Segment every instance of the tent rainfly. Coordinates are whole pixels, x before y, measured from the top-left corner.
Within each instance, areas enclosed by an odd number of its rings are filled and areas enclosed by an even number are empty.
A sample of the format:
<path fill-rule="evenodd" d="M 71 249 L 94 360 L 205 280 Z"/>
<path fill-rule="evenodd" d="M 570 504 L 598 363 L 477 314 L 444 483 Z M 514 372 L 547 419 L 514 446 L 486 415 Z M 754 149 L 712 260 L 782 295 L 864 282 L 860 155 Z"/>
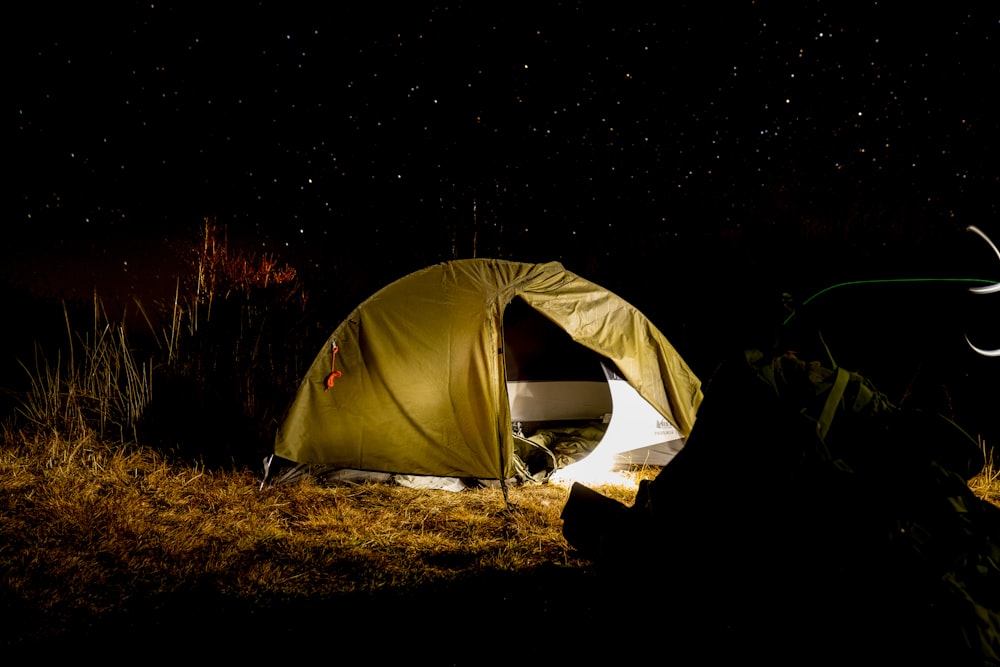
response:
<path fill-rule="evenodd" d="M 680 448 L 693 426 L 702 395 L 700 381 L 660 331 L 635 308 L 611 292 L 568 271 L 558 262 L 535 264 L 489 259 L 466 259 L 437 264 L 394 281 L 361 303 L 333 332 L 308 369 L 276 435 L 274 454 L 280 460 L 331 470 L 372 472 L 390 476 L 506 480 L 528 474 L 524 453 L 535 447 L 546 452 L 543 477 L 580 459 L 558 455 L 559 440 L 571 434 L 585 457 L 603 455 L 612 463 L 666 464 Z"/>

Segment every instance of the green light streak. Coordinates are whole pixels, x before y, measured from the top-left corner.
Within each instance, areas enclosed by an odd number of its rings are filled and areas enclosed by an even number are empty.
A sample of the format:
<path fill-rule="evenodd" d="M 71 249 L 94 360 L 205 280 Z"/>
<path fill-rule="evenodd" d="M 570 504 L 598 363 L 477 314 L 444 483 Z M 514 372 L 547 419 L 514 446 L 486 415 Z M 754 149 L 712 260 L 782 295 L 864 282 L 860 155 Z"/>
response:
<path fill-rule="evenodd" d="M 847 286 L 869 284 L 906 283 L 933 282 L 952 282 L 971 283 L 991 285 L 995 284 L 999 281 L 974 278 L 895 278 L 893 279 L 879 279 L 857 280 L 844 282 L 831 285 L 815 293 L 803 301 L 801 305 L 805 306 L 820 296 L 834 289 Z M 794 318 L 796 313 L 792 312 L 782 323 L 786 324 Z"/>

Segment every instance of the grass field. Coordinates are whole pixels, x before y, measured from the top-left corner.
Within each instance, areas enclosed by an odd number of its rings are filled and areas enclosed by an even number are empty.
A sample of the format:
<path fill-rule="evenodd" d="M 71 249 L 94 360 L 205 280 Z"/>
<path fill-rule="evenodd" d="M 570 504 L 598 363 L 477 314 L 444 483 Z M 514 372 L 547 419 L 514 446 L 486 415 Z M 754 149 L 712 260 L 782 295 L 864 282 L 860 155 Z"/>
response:
<path fill-rule="evenodd" d="M 5 646 L 38 650 L 99 639 L 127 646 L 139 640 L 162 642 L 173 633 L 192 632 L 201 624 L 235 624 L 233 642 L 253 644 L 254 633 L 294 633 L 326 626 L 354 627 L 355 635 L 373 632 L 368 618 L 408 617 L 412 627 L 428 621 L 427 614 L 444 614 L 453 622 L 474 624 L 475 616 L 510 615 L 511 625 L 526 624 L 525 632 L 534 633 L 542 626 L 563 633 L 603 618 L 608 591 L 595 577 L 592 564 L 577 555 L 562 536 L 560 514 L 569 492 L 563 485 L 512 487 L 507 505 L 499 489 L 485 488 L 456 493 L 417 490 L 380 483 L 323 488 L 310 482 L 261 490 L 259 476 L 248 470 L 219 471 L 175 463 L 149 449 L 110 444 L 89 436 L 69 442 L 49 437 L 25 438 L 23 433 L 7 431 L 0 459 L 0 498 L 4 519 L 0 533 L 0 569 L 6 573 L 0 596 L 6 619 L 2 629 Z M 992 464 L 969 485 L 994 502 L 1000 497 L 997 469 Z M 642 583 L 622 581 L 615 611 L 628 617 Z M 634 485 L 595 487 L 627 505 L 633 501 Z M 636 472 L 636 477 L 653 475 L 655 468 Z"/>
<path fill-rule="evenodd" d="M 203 614 L 236 615 L 244 625 L 238 632 L 242 642 L 255 622 L 276 623 L 278 628 L 258 628 L 263 633 L 281 629 L 314 605 L 347 606 L 348 622 L 377 600 L 407 597 L 409 606 L 427 598 L 429 607 L 548 606 L 549 614 L 559 611 L 560 586 L 588 581 L 591 565 L 577 557 L 562 536 L 559 515 L 569 491 L 562 485 L 512 487 L 507 505 L 500 490 L 487 488 L 458 493 L 416 490 L 383 484 L 323 488 L 309 482 L 260 490 L 260 478 L 251 471 L 214 471 L 172 463 L 148 449 L 110 445 L 89 437 L 73 442 L 44 438 L 26 440 L 8 431 L 0 459 L 0 496 L 4 520 L 0 538 L 0 568 L 7 574 L 0 594 L 5 618 L 2 630 L 5 646 L 42 649 L 101 638 L 130 643 L 137 637 L 181 629 Z M 635 490 L 620 486 L 599 488 L 627 503 Z M 580 588 L 574 588 L 572 610 L 579 613 Z M 465 600 L 456 590 L 495 599 Z M 225 617 L 204 621 L 226 623 Z"/>

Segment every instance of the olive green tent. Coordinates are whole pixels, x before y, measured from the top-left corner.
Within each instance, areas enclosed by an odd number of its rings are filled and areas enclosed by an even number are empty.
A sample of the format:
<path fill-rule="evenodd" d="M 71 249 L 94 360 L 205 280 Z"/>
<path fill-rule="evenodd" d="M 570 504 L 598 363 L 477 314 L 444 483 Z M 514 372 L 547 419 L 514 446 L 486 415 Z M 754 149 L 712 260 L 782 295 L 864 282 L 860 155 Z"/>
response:
<path fill-rule="evenodd" d="M 437 264 L 399 279 L 365 300 L 338 326 L 312 362 L 277 433 L 274 452 L 277 457 L 301 464 L 320 464 L 329 468 L 413 475 L 503 480 L 515 476 L 517 419 L 512 423 L 512 406 L 534 426 L 560 424 L 581 418 L 607 422 L 617 409 L 607 382 L 614 379 L 652 409 L 675 452 L 691 429 L 702 397 L 700 382 L 662 333 L 634 307 L 610 292 L 564 269 L 559 263 L 532 264 L 490 259 L 469 259 Z M 528 359 L 550 368 L 561 355 L 547 348 L 551 334 L 528 341 L 505 335 L 505 326 L 517 329 L 504 314 L 518 310 L 536 315 L 578 349 L 577 356 L 561 364 L 569 378 L 543 377 L 534 389 L 514 385 L 531 376 Z M 599 360 L 597 378 L 582 360 L 588 355 Z M 504 347 L 519 348 L 521 359 L 514 361 Z M 601 392 L 589 391 L 600 381 L 607 402 L 601 405 Z M 534 393 L 543 407 L 531 406 Z M 618 443 L 618 455 L 630 448 Z M 637 448 L 656 443 L 635 442 Z"/>

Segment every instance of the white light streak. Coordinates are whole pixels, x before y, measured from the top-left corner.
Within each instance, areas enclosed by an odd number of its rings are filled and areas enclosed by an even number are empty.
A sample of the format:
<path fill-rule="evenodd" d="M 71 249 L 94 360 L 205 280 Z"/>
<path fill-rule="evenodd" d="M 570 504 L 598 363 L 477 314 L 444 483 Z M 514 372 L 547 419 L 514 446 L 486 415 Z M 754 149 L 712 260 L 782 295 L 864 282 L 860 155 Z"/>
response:
<path fill-rule="evenodd" d="M 976 227 L 970 225 L 966 229 L 978 235 L 985 240 L 1000 260 L 1000 250 L 985 233 Z M 981 349 L 973 344 L 966 334 L 965 339 L 972 350 L 981 355 L 989 357 L 1000 357 L 1000 349 L 988 350 Z M 979 294 L 996 293 L 1000 293 L 1000 281 L 994 284 L 986 286 L 969 288 L 971 292 Z"/>

